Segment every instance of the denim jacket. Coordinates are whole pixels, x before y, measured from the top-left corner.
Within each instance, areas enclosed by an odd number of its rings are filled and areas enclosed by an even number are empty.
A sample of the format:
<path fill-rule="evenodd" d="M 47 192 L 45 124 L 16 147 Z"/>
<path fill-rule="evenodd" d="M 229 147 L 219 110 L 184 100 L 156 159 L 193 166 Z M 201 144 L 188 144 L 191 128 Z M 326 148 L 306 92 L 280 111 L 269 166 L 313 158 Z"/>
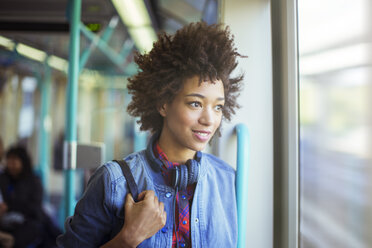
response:
<path fill-rule="evenodd" d="M 65 233 L 57 238 L 58 247 L 72 248 L 77 247 L 81 248 L 98 247 L 112 239 L 122 228 L 124 221 L 124 207 L 125 197 L 128 192 L 128 187 L 119 165 L 114 162 L 108 162 L 97 169 L 90 179 L 83 195 L 76 206 L 74 215 L 65 221 Z M 190 236 L 193 248 L 206 247 L 237 247 L 237 212 L 235 190 L 235 171 L 227 164 L 213 155 L 201 153 L 199 177 L 195 190 L 191 208 L 190 225 Z M 149 161 L 145 150 L 130 155 L 125 158 L 132 172 L 138 187 L 138 193 L 147 190 L 153 190 L 158 198 L 164 205 L 167 216 L 166 225 L 153 236 L 141 243 L 138 247 L 172 247 L 172 240 L 174 217 L 174 210 L 173 199 L 176 190 L 166 184 L 161 173 L 154 170 Z"/>

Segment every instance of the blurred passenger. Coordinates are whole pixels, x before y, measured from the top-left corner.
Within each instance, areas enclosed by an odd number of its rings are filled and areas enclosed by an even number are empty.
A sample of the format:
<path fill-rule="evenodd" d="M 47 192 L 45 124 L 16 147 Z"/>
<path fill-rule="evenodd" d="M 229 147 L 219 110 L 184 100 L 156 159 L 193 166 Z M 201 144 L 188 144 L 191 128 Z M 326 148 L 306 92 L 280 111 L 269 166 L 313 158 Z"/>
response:
<path fill-rule="evenodd" d="M 6 154 L 6 164 L 5 169 L 0 175 L 0 188 L 3 200 L 0 204 L 0 230 L 10 233 L 14 238 L 14 247 L 19 248 L 26 247 L 31 244 L 35 244 L 41 241 L 43 233 L 42 231 L 43 227 L 42 198 L 43 194 L 41 182 L 37 176 L 33 173 L 31 161 L 30 157 L 26 150 L 22 147 L 11 147 Z"/>
<path fill-rule="evenodd" d="M 63 153 L 64 137 L 64 132 L 61 132 L 57 137 L 55 140 L 53 147 L 53 166 L 54 170 L 58 171 L 62 171 L 63 169 Z"/>
<path fill-rule="evenodd" d="M 12 235 L 8 233 L 4 232 L 1 232 L 0 230 L 0 248 L 13 248 L 14 243 L 14 239 Z"/>
<path fill-rule="evenodd" d="M 4 168 L 3 162 L 4 146 L 2 138 L 0 136 L 0 172 L 2 172 Z"/>
<path fill-rule="evenodd" d="M 235 170 L 215 156 L 201 152 L 219 129 L 223 118 L 229 120 L 238 106 L 236 99 L 242 84 L 242 75 L 231 79 L 230 74 L 237 65 L 237 57 L 241 56 L 236 50 L 229 29 L 219 25 L 208 25 L 204 23 L 193 23 L 181 29 L 173 36 L 161 34 L 148 54 L 136 56 L 135 60 L 139 67 L 139 72 L 129 80 L 128 88 L 133 97 L 128 109 L 129 114 L 140 118 L 141 130 L 149 130 L 153 135 L 146 150 L 131 154 L 124 159 L 132 174 L 140 192 L 137 203 L 128 189 L 126 180 L 118 163 L 109 162 L 99 168 L 91 178 L 83 197 L 76 206 L 74 216 L 67 219 L 65 225 L 66 233 L 58 238 L 58 246 L 67 248 L 80 247 L 212 247 L 237 247 L 237 214 L 235 192 Z"/>
<path fill-rule="evenodd" d="M 8 233 L 0 231 L 0 248 L 9 248 L 13 247 L 14 241 L 14 240 L 13 236 Z M 4 148 L 2 139 L 0 136 L 0 174 L 3 170 L 3 160 Z M 1 191 L 0 192 L 0 216 L 2 215 L 3 209 L 5 206 L 3 199 Z"/>

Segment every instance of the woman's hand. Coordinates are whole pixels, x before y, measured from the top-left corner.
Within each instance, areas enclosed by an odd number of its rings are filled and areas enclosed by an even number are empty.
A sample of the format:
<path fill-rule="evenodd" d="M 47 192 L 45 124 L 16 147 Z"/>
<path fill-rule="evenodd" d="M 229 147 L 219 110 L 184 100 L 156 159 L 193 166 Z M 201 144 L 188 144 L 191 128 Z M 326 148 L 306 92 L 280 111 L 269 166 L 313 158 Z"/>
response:
<path fill-rule="evenodd" d="M 129 193 L 126 198 L 125 209 L 125 222 L 123 227 L 123 231 L 127 232 L 128 236 L 127 237 L 133 242 L 130 242 L 136 246 L 146 239 L 152 236 L 162 228 L 166 223 L 166 213 L 164 210 L 164 204 L 158 200 L 158 199 L 155 195 L 154 191 L 148 190 L 140 193 L 138 197 L 139 201 L 135 203 L 131 195 Z"/>
<path fill-rule="evenodd" d="M 125 205 L 125 222 L 122 229 L 114 239 L 102 246 L 106 248 L 111 247 L 136 247 L 144 240 L 152 236 L 162 228 L 166 223 L 166 213 L 164 210 L 164 204 L 159 201 L 153 190 L 148 190 L 140 193 L 138 197 L 139 201 L 135 203 L 131 194 L 127 194 Z"/>

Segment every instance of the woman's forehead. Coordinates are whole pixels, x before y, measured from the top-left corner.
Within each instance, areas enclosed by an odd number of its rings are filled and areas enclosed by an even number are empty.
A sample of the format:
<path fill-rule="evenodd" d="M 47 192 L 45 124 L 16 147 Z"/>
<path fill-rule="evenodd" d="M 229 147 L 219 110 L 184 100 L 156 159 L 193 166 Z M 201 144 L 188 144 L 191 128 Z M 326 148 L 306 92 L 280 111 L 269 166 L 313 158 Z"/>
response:
<path fill-rule="evenodd" d="M 205 80 L 200 83 L 199 76 L 195 76 L 193 77 L 185 80 L 183 84 L 183 87 L 181 91 L 183 94 L 187 94 L 195 92 L 201 92 L 208 93 L 208 95 L 212 94 L 219 95 L 219 94 L 223 96 L 224 94 L 224 89 L 223 84 L 221 80 L 216 80 L 212 81 L 208 80 Z"/>

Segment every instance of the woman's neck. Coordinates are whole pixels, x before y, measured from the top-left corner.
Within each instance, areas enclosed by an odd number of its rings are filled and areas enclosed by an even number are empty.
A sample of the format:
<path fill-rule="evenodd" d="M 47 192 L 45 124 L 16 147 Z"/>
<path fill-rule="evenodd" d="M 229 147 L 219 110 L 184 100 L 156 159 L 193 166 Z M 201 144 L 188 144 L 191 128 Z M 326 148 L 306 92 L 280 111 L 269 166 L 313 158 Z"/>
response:
<path fill-rule="evenodd" d="M 172 162 L 183 164 L 188 160 L 194 158 L 196 152 L 192 150 L 185 147 L 181 147 L 174 144 L 174 142 L 170 142 L 172 141 L 166 138 L 168 137 L 162 133 L 164 132 L 162 132 L 159 138 L 159 145 L 162 150 L 166 155 L 169 161 Z"/>

